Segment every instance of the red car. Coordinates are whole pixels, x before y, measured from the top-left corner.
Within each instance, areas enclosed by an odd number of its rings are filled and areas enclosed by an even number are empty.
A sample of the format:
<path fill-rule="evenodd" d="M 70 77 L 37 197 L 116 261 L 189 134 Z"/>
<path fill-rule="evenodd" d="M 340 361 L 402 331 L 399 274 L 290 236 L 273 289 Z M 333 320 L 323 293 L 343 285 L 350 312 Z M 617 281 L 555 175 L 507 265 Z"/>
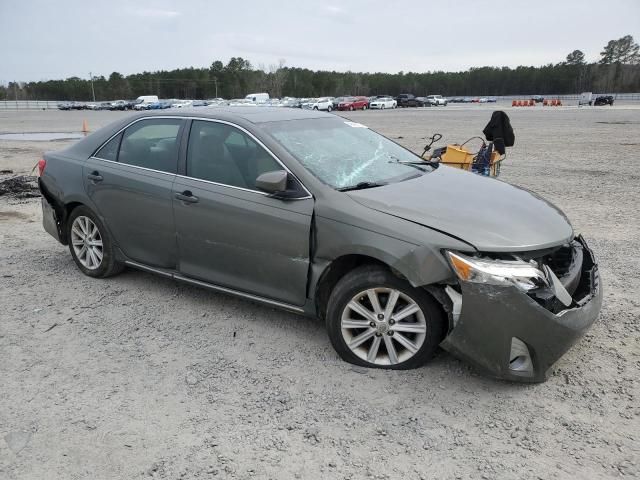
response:
<path fill-rule="evenodd" d="M 369 105 L 369 99 L 366 97 L 359 96 L 361 97 L 348 97 L 346 98 L 338 104 L 338 110 L 349 110 L 351 111 L 359 109 L 366 110 Z"/>

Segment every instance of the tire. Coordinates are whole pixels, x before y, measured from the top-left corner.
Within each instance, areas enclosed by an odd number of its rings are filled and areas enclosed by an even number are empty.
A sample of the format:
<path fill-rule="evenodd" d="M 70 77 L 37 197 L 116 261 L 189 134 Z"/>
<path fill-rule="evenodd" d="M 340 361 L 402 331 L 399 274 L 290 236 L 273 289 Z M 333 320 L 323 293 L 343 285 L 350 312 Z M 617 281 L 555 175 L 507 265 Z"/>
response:
<path fill-rule="evenodd" d="M 319 109 L 317 108 L 319 107 L 315 106 L 314 105 L 313 110 L 317 110 L 316 111 Z"/>
<path fill-rule="evenodd" d="M 349 111 L 354 111 L 354 107 L 352 106 L 350 106 L 349 109 Z"/>
<path fill-rule="evenodd" d="M 330 113 L 332 110 L 333 109 L 332 106 L 328 106 L 327 108 L 327 112 Z"/>
<path fill-rule="evenodd" d="M 441 307 L 429 293 L 424 290 L 412 287 L 408 282 L 395 276 L 388 269 L 378 266 L 362 266 L 348 273 L 336 284 L 329 298 L 326 319 L 326 326 L 331 343 L 340 357 L 347 362 L 369 368 L 403 369 L 413 369 L 421 366 L 433 357 L 445 333 L 445 316 Z M 414 312 L 394 322 L 393 318 L 399 316 L 410 307 Z M 386 311 L 389 300 L 395 297 L 391 315 Z M 378 307 L 374 306 L 371 295 L 377 299 Z M 358 310 L 350 308 L 355 303 Z M 391 351 L 387 348 L 391 344 Z"/>
<path fill-rule="evenodd" d="M 125 267 L 116 260 L 112 241 L 103 223 L 87 206 L 79 206 L 73 210 L 67 222 L 66 229 L 71 255 L 78 267 L 85 275 L 96 278 L 105 278 L 120 273 Z M 90 246 L 87 242 L 95 242 L 95 244 Z M 97 231 L 97 236 L 94 232 L 93 226 Z M 98 249 L 101 253 L 96 253 Z"/>
<path fill-rule="evenodd" d="M 362 111 L 363 109 L 363 111 L 367 109 L 367 105 L 363 105 Z"/>

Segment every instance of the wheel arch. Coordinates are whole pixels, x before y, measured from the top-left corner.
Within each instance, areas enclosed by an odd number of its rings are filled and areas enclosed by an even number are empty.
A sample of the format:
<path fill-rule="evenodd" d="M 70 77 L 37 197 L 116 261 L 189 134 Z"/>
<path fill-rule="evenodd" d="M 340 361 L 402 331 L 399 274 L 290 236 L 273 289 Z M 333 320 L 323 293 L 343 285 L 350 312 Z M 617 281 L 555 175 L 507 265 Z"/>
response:
<path fill-rule="evenodd" d="M 377 265 L 387 269 L 402 278 L 405 278 L 401 273 L 396 271 L 388 264 L 378 258 L 369 255 L 361 254 L 345 254 L 334 259 L 326 265 L 319 276 L 314 289 L 314 298 L 316 313 L 320 319 L 324 319 L 327 308 L 328 300 L 335 286 L 344 275 L 356 268 L 365 265 Z"/>

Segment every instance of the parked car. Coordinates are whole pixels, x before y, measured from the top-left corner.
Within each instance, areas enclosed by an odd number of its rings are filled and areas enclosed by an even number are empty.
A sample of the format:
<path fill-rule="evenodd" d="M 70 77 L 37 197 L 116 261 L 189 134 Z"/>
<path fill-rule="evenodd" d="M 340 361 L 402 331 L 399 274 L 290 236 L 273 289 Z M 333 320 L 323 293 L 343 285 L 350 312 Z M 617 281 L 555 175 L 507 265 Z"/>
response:
<path fill-rule="evenodd" d="M 72 102 L 60 102 L 62 103 L 58 103 L 57 106 L 59 110 L 71 110 L 71 108 Z"/>
<path fill-rule="evenodd" d="M 129 109 L 130 105 L 127 101 L 123 100 L 118 100 L 111 102 L 110 109 L 111 110 L 121 110 L 121 111 Z"/>
<path fill-rule="evenodd" d="M 333 110 L 333 97 L 323 97 L 319 98 L 314 101 L 310 101 L 303 105 L 303 108 L 306 108 L 314 110 L 328 111 L 329 112 Z"/>
<path fill-rule="evenodd" d="M 388 97 L 378 97 L 374 100 L 369 103 L 369 108 L 374 109 L 385 109 L 389 108 L 393 109 L 397 107 L 397 101 L 391 97 L 387 96 Z"/>
<path fill-rule="evenodd" d="M 177 100 L 171 104 L 171 108 L 181 108 L 190 107 L 194 104 L 192 100 Z"/>
<path fill-rule="evenodd" d="M 365 110 L 368 108 L 369 102 L 368 97 L 359 96 L 357 97 L 347 97 L 338 104 L 338 110 L 347 110 L 351 111 L 360 109 Z"/>
<path fill-rule="evenodd" d="M 427 107 L 431 107 L 432 105 L 427 98 L 428 97 L 416 97 L 416 100 L 422 104 L 417 106 Z"/>
<path fill-rule="evenodd" d="M 339 109 L 338 108 L 339 103 L 344 102 L 350 96 L 343 96 L 339 97 L 335 97 L 333 100 L 333 109 L 335 110 Z"/>
<path fill-rule="evenodd" d="M 420 107 L 424 106 L 424 101 L 418 99 L 412 94 L 401 94 L 396 97 L 397 107 Z"/>
<path fill-rule="evenodd" d="M 614 101 L 614 97 L 609 95 L 601 95 L 594 98 L 596 99 L 591 102 L 590 101 L 590 105 L 600 106 L 607 105 L 613 106 Z"/>
<path fill-rule="evenodd" d="M 426 163 L 420 157 L 362 125 L 324 112 L 272 108 L 255 115 L 255 106 L 178 112 L 140 113 L 119 120 L 59 152 L 47 152 L 38 164 L 44 229 L 68 248 L 79 270 L 91 278 L 114 276 L 126 266 L 321 319 L 338 354 L 346 361 L 366 367 L 400 369 L 416 368 L 430 359 L 439 345 L 501 378 L 529 382 L 543 381 L 554 364 L 594 322 L 602 305 L 602 285 L 595 259 L 587 244 L 557 207 L 524 189 L 457 169 Z"/>
<path fill-rule="evenodd" d="M 449 98 L 448 101 L 450 103 L 464 103 L 464 97 L 451 97 L 453 98 Z"/>
<path fill-rule="evenodd" d="M 540 95 L 535 95 L 531 97 L 531 101 L 532 100 L 536 103 L 543 103 L 544 101 L 544 97 Z"/>
<path fill-rule="evenodd" d="M 150 103 L 152 104 L 148 104 L 148 110 L 152 110 L 167 109 L 172 107 L 173 101 L 167 100 L 159 100 L 161 101 Z"/>
<path fill-rule="evenodd" d="M 315 103 L 317 99 L 315 98 L 305 98 L 307 99 L 302 99 L 304 100 L 300 102 L 300 107 L 303 108 L 307 109 L 311 109 L 311 106 Z"/>
<path fill-rule="evenodd" d="M 88 110 L 99 110 L 100 104 L 96 102 L 88 102 L 85 107 Z"/>
<path fill-rule="evenodd" d="M 497 102 L 497 98 L 495 97 L 488 97 L 487 100 L 488 103 L 495 103 Z"/>
<path fill-rule="evenodd" d="M 426 97 L 429 104 L 433 106 L 447 106 L 448 102 L 446 98 L 442 97 L 442 95 L 429 95 Z"/>

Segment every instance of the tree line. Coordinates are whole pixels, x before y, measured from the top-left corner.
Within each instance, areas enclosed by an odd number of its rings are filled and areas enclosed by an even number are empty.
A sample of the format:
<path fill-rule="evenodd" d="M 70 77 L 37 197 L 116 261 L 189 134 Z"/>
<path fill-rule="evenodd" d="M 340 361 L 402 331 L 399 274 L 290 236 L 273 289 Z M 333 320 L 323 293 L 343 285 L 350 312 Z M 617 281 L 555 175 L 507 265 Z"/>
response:
<path fill-rule="evenodd" d="M 219 60 L 214 61 L 209 68 L 184 68 L 167 71 L 145 72 L 124 76 L 117 72 L 88 79 L 72 77 L 66 79 L 29 82 L 12 82 L 0 87 L 0 100 L 67 100 L 90 101 L 95 96 L 96 101 L 134 98 L 141 95 L 157 95 L 161 98 L 241 98 L 252 92 L 267 92 L 273 97 L 291 96 L 298 97 L 338 96 L 347 94 L 366 95 L 412 93 L 416 95 L 439 94 L 447 96 L 491 96 L 545 94 L 573 94 L 585 91 L 616 93 L 640 92 L 640 48 L 631 35 L 609 41 L 602 51 L 598 62 L 587 63 L 583 51 L 573 50 L 563 62 L 541 66 L 497 67 L 480 67 L 458 72 L 431 71 L 422 73 L 416 72 L 380 73 L 321 71 L 286 66 L 283 59 L 278 65 L 256 68 L 247 60 L 240 57 L 233 57 L 225 64 Z"/>

